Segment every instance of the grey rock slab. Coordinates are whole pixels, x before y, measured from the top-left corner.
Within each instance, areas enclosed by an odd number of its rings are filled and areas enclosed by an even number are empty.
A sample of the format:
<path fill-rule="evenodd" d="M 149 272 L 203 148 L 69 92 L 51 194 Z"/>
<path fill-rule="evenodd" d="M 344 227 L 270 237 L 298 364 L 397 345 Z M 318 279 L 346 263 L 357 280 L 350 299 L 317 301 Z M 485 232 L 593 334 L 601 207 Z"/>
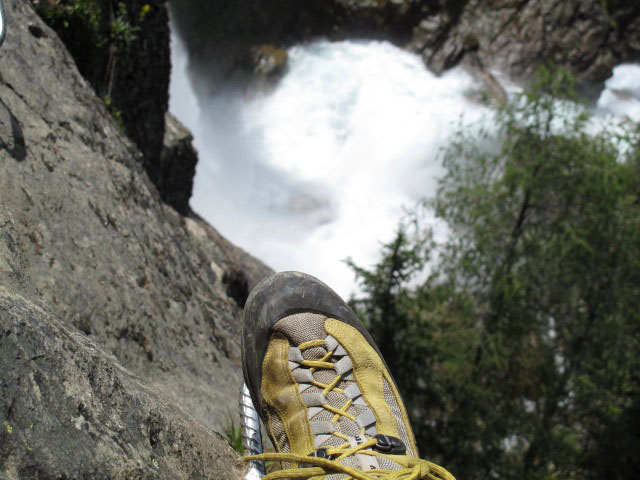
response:
<path fill-rule="evenodd" d="M 85 335 L 59 318 L 47 307 L 21 271 L 22 264 L 12 223 L 7 219 L 0 228 L 0 478 L 9 480 L 34 478 L 99 479 L 238 479 L 241 467 L 238 458 L 223 437 L 211 431 L 153 388 L 146 385 Z"/>
<path fill-rule="evenodd" d="M 24 271 L 39 293 L 39 298 L 70 328 L 76 328 L 137 375 L 161 391 L 206 426 L 221 432 L 229 417 L 237 412 L 235 393 L 241 384 L 239 333 L 242 311 L 221 280 L 227 270 L 236 269 L 258 277 L 271 270 L 211 232 L 202 240 L 188 226 L 187 220 L 163 202 L 138 161 L 141 155 L 133 143 L 121 133 L 102 102 L 78 72 L 72 58 L 54 32 L 41 21 L 27 0 L 6 0 L 10 29 L 0 54 L 0 200 L 0 224 L 12 221 L 24 263 Z"/>

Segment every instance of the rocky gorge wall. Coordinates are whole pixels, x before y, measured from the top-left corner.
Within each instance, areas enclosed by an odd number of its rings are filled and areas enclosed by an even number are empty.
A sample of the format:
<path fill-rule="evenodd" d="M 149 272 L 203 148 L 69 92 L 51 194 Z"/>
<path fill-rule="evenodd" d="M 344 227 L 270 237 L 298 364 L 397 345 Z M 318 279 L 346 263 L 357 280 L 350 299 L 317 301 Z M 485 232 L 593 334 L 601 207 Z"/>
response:
<path fill-rule="evenodd" d="M 37 12 L 57 33 L 71 54 L 80 72 L 111 112 L 119 127 L 133 142 L 142 154 L 139 160 L 164 201 L 183 214 L 188 214 L 196 154 L 189 154 L 191 135 L 176 127 L 176 122 L 167 116 L 170 69 L 170 36 L 166 0 L 137 0 L 126 2 L 111 0 L 31 0 Z M 172 138 L 167 150 L 163 141 L 166 129 Z M 177 133 L 182 135 L 178 140 Z"/>
<path fill-rule="evenodd" d="M 28 0 L 5 0 L 9 29 L 0 53 L 0 478 L 235 478 L 237 456 L 218 433 L 234 412 L 241 379 L 239 333 L 243 301 L 249 289 L 271 269 L 225 240 L 211 227 L 192 213 L 185 217 L 165 203 L 143 167 L 143 152 L 124 134 L 100 97 L 78 70 L 73 58 L 55 33 L 39 17 Z M 160 137 L 167 159 L 188 156 L 188 133 L 174 118 L 166 117 L 168 128 Z"/>
<path fill-rule="evenodd" d="M 260 68 L 264 61 L 255 51 L 268 45 L 273 49 L 284 49 L 293 44 L 321 36 L 332 39 L 359 38 L 385 39 L 421 55 L 427 67 L 438 73 L 462 63 L 475 72 L 496 68 L 517 80 L 525 80 L 542 63 L 551 61 L 569 68 L 585 83 L 600 83 L 611 75 L 611 69 L 618 63 L 640 59 L 640 4 L 634 1 L 568 0 L 366 0 L 297 1 L 293 0 L 264 1 L 244 0 L 236 1 L 178 0 L 170 2 L 178 31 L 185 41 L 189 53 L 191 74 L 200 79 L 200 93 L 213 94 L 222 81 L 243 81 L 263 74 Z"/>

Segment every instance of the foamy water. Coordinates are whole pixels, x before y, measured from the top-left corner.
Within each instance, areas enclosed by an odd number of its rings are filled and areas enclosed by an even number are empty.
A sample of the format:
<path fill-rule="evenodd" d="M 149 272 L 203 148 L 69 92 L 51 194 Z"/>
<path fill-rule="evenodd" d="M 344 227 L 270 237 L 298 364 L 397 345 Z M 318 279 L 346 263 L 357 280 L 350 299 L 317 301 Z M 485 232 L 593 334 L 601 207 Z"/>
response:
<path fill-rule="evenodd" d="M 377 261 L 381 242 L 390 240 L 405 208 L 411 208 L 420 198 L 433 196 L 441 170 L 437 154 L 463 117 L 465 125 L 475 122 L 489 111 L 467 99 L 470 93 L 480 88 L 469 75 L 457 68 L 437 78 L 426 70 L 419 57 L 381 41 L 318 42 L 290 49 L 287 73 L 272 92 L 258 97 L 227 93 L 198 103 L 187 79 L 184 49 L 174 35 L 172 53 L 171 111 L 192 129 L 200 156 L 191 206 L 228 238 L 277 270 L 301 270 L 319 277 L 345 297 L 355 289 L 354 275 L 343 261 L 350 256 L 359 264 L 369 266 Z M 616 103 L 637 77 L 636 71 L 618 68 L 597 105 L 603 113 L 620 113 L 622 107 Z M 437 235 L 446 236 L 444 227 L 431 219 Z M 631 117 L 639 111 L 625 103 Z M 637 88 L 630 98 L 640 99 Z"/>
<path fill-rule="evenodd" d="M 602 92 L 597 102 L 595 113 L 599 115 L 610 115 L 618 118 L 625 117 L 636 122 L 640 122 L 640 64 L 623 64 L 614 68 L 612 77 L 605 82 L 605 88 Z"/>
<path fill-rule="evenodd" d="M 370 265 L 378 258 L 380 243 L 390 239 L 403 212 L 421 198 L 433 194 L 440 169 L 437 160 L 438 151 L 463 113 L 468 121 L 478 118 L 484 109 L 466 100 L 465 95 L 478 87 L 464 71 L 454 70 L 438 78 L 425 69 L 419 57 L 396 48 L 385 42 L 319 42 L 290 49 L 289 71 L 272 92 L 261 97 L 219 96 L 202 105 L 194 132 L 200 157 L 191 206 L 231 240 L 278 270 L 295 269 L 316 275 L 346 296 L 354 289 L 354 276 L 343 260 L 350 256 L 359 264 Z M 178 96 L 173 89 L 172 109 L 180 118 Z"/>

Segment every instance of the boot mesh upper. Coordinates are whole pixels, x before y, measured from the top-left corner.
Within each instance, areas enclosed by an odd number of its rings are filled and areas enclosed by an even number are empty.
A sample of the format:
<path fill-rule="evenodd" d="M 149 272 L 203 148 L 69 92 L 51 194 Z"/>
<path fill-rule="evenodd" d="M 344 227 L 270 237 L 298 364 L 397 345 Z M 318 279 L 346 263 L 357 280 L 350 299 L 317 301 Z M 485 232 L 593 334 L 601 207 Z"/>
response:
<path fill-rule="evenodd" d="M 323 340 L 330 345 L 336 344 L 323 328 L 327 317 L 320 314 L 306 312 L 288 316 L 280 320 L 273 326 L 273 330 L 286 336 L 294 350 L 290 355 L 289 365 L 295 378 L 307 378 L 308 373 L 294 371 L 306 368 L 295 361 L 301 352 L 301 358 L 307 361 L 318 361 L 326 357 L 328 351 L 325 346 L 316 346 L 295 352 L 296 348 L 305 342 Z M 344 439 L 327 432 L 328 424 L 337 415 L 318 404 L 318 395 L 323 395 L 323 388 L 304 381 L 299 381 L 299 388 L 303 399 L 307 402 L 308 416 L 312 429 L 323 432 L 314 435 L 316 448 L 338 446 L 345 443 Z M 355 438 L 362 435 L 363 426 L 358 424 L 358 420 L 370 422 L 372 417 L 375 422 L 366 426 L 366 435 L 371 436 L 376 433 L 375 418 L 362 396 L 358 394 L 346 411 L 355 421 L 345 416 L 338 416 L 338 421 L 333 423 L 333 428 L 342 435 Z M 336 409 L 342 409 L 349 399 L 345 390 L 359 392 L 356 387 L 349 387 L 356 384 L 352 373 L 350 369 L 343 373 L 334 390 L 329 391 L 325 396 L 326 404 Z M 407 447 L 407 455 L 415 456 L 400 411 L 400 407 L 389 385 L 385 379 L 384 384 L 384 398 L 397 421 L 400 438 Z M 286 438 L 282 422 L 274 412 L 269 412 L 269 428 L 277 443 L 280 451 L 286 452 L 290 451 L 289 441 L 296 440 Z M 311 374 L 311 378 L 320 385 L 327 385 L 335 381 L 338 374 L 333 369 L 317 368 Z M 381 469 L 396 470 L 401 466 L 386 457 L 372 457 Z M 347 356 L 343 348 L 338 345 L 329 361 L 336 362 Z M 360 468 L 360 461 L 354 456 L 345 458 L 341 463 L 356 468 Z M 343 475 L 329 475 L 326 480 L 337 480 Z"/>

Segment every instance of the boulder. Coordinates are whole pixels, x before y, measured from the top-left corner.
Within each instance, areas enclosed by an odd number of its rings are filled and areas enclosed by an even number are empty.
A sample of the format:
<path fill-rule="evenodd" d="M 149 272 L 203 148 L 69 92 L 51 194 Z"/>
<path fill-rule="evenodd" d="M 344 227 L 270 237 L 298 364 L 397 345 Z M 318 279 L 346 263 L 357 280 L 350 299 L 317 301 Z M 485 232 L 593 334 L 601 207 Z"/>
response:
<path fill-rule="evenodd" d="M 266 81 L 277 78 L 282 74 L 288 59 L 288 55 L 287 51 L 272 45 L 259 45 L 252 48 L 252 52 L 253 74 Z"/>

